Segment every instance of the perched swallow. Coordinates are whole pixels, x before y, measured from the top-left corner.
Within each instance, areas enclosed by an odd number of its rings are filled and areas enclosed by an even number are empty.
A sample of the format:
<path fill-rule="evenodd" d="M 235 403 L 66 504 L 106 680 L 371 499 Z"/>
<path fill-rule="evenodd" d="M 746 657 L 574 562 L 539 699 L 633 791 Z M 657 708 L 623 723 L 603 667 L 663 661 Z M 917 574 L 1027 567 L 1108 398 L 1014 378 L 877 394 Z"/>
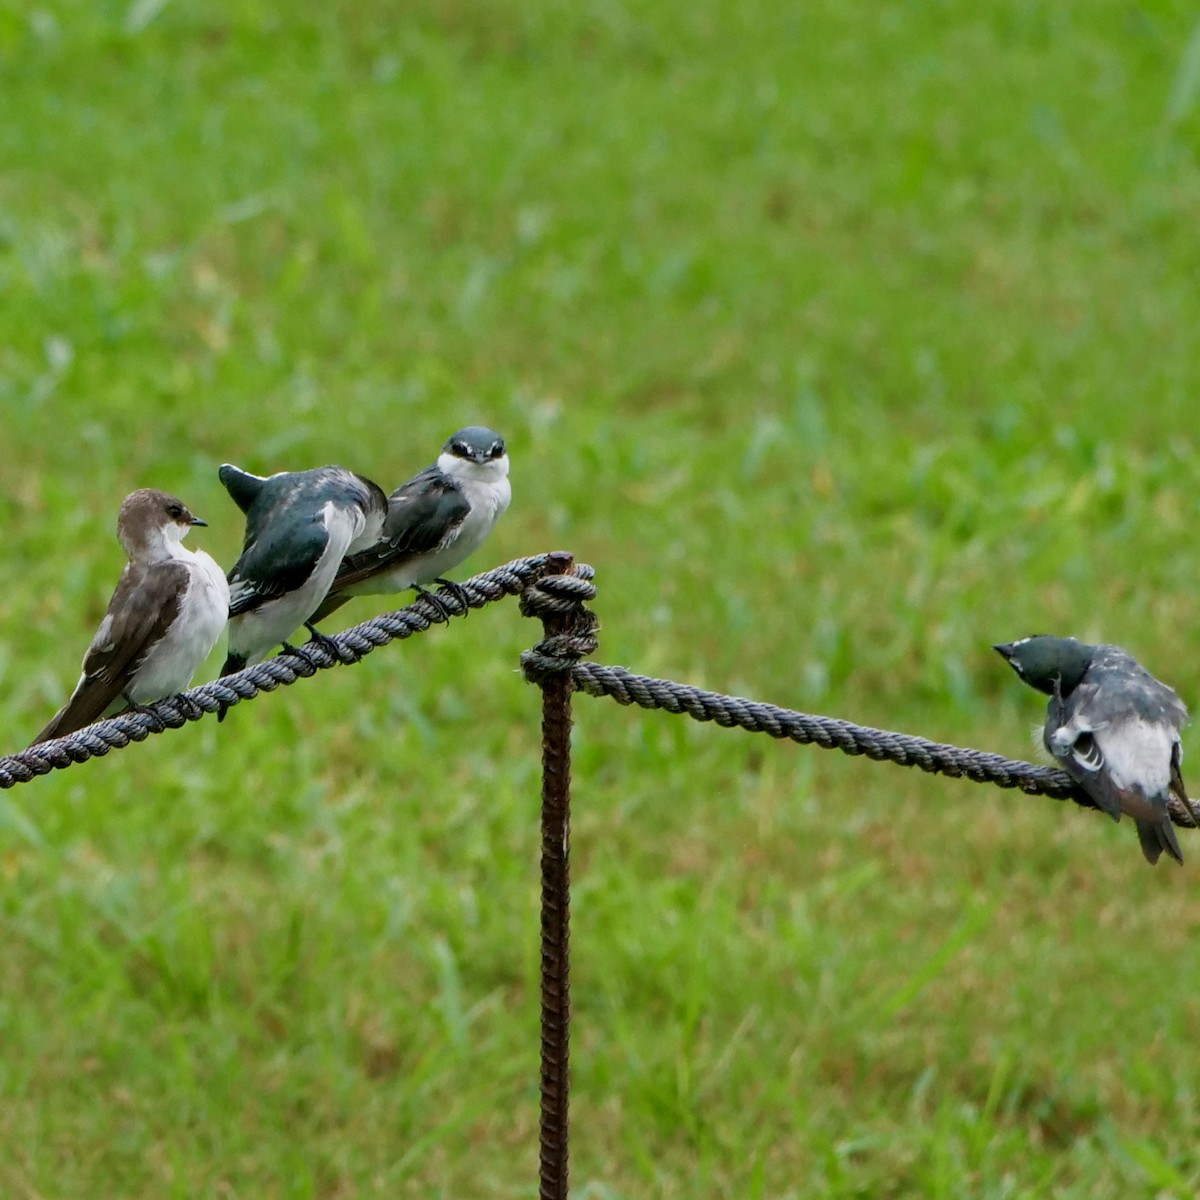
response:
<path fill-rule="evenodd" d="M 316 624 L 355 595 L 397 593 L 413 587 L 424 595 L 424 585 L 433 582 L 453 587 L 443 576 L 479 549 L 510 504 L 509 460 L 503 438 L 491 429 L 474 426 L 461 429 L 449 438 L 436 462 L 390 494 L 381 536 L 377 543 L 347 557 L 342 563 L 328 595 L 312 619 Z"/>
<path fill-rule="evenodd" d="M 264 479 L 228 464 L 221 466 L 219 478 L 248 519 L 242 555 L 229 573 L 229 647 L 222 674 L 229 674 L 266 657 L 273 647 L 282 645 L 303 624 L 318 638 L 310 620 L 326 595 L 344 556 L 379 540 L 388 500 L 375 483 L 342 467 L 330 466 L 299 472 L 280 472 Z"/>
<path fill-rule="evenodd" d="M 188 550 L 181 541 L 192 526 L 205 526 L 180 500 L 160 490 L 140 489 L 125 497 L 117 521 L 117 536 L 129 560 L 84 659 L 81 676 L 68 702 L 36 737 L 33 744 L 63 736 L 128 707 L 136 708 L 186 689 L 226 625 L 230 593 L 222 570 L 207 553 Z"/>
<path fill-rule="evenodd" d="M 1112 645 L 1090 645 L 1076 640 L 1041 635 L 995 646 L 1024 682 L 1051 696 L 1042 738 L 1048 751 L 1104 812 L 1118 822 L 1122 813 L 1134 818 L 1144 857 L 1154 865 L 1164 849 L 1180 864 L 1184 860 L 1166 807 L 1172 793 L 1191 811 L 1180 769 L 1182 751 L 1179 731 L 1188 719 L 1187 709 L 1173 690 L 1153 677 L 1126 651 Z"/>

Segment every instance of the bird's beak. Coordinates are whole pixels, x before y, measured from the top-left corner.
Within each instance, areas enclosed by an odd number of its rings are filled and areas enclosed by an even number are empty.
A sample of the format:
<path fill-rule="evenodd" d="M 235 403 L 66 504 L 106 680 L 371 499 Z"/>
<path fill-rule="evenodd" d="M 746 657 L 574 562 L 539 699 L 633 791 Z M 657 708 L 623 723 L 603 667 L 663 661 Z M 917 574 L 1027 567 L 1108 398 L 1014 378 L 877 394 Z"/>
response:
<path fill-rule="evenodd" d="M 207 527 L 209 522 L 194 516 L 190 519 L 190 525 L 193 526 Z"/>
<path fill-rule="evenodd" d="M 1013 647 L 1012 643 L 1003 643 L 1001 644 L 996 644 L 992 647 L 1008 661 L 1011 661 Z"/>

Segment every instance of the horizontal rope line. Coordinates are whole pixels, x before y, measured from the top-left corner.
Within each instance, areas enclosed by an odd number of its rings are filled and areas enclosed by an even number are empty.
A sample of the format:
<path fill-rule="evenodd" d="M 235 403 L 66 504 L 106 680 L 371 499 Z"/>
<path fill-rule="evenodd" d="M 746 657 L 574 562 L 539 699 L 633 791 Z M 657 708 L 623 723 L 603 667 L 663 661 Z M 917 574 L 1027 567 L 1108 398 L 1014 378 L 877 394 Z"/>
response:
<path fill-rule="evenodd" d="M 422 598 L 400 610 L 380 615 L 328 638 L 336 653 L 316 641 L 307 642 L 298 653 L 281 652 L 277 657 L 148 705 L 144 711 L 115 716 L 73 733 L 0 758 L 0 789 L 6 789 L 117 749 L 224 709 L 332 667 L 357 663 L 376 648 L 426 630 L 452 616 L 465 616 L 467 612 L 521 593 L 538 581 L 570 567 L 572 557 L 560 551 L 515 560 L 436 593 L 437 602 Z"/>
<path fill-rule="evenodd" d="M 933 742 L 921 737 L 856 725 L 848 721 L 802 713 L 669 681 L 632 674 L 623 668 L 578 661 L 569 667 L 575 688 L 588 695 L 612 698 L 621 704 L 659 710 L 784 739 L 905 766 L 914 766 L 925 771 L 1072 801 L 1082 807 L 1097 808 L 1094 802 L 1062 770 L 1009 759 L 997 754 Z M 1169 815 L 1178 826 L 1196 827 L 1195 818 L 1173 799 Z"/>

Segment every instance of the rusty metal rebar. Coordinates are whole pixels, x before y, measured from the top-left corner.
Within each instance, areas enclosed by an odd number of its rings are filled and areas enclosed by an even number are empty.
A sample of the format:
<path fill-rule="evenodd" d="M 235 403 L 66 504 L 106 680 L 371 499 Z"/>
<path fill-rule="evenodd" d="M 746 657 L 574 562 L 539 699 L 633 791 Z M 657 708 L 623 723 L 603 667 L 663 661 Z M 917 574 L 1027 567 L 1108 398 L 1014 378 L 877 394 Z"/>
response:
<path fill-rule="evenodd" d="M 522 612 L 542 618 L 545 636 L 532 653 L 552 658 L 555 666 L 536 674 L 526 671 L 542 690 L 541 895 L 541 1039 L 539 1167 L 539 1200 L 567 1200 L 569 1171 L 570 895 L 570 779 L 572 664 L 595 648 L 595 618 L 581 603 L 593 595 L 590 567 L 575 564 L 566 553 L 549 557 L 562 573 L 547 575 L 521 595 Z"/>
<path fill-rule="evenodd" d="M 569 908 L 571 683 L 568 674 L 555 674 L 543 684 L 541 852 L 541 1083 L 540 1200 L 566 1200 L 568 1189 L 570 992 L 569 988 Z M 547 637 L 561 633 L 567 618 L 549 617 L 544 621 Z"/>

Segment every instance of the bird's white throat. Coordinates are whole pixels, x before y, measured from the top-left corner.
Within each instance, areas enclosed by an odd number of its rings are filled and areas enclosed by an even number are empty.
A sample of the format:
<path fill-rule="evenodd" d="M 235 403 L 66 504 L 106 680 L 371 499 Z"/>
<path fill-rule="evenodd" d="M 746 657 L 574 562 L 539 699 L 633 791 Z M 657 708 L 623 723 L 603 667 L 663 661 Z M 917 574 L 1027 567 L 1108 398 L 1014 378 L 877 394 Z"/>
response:
<path fill-rule="evenodd" d="M 437 461 L 437 467 L 442 473 L 459 482 L 485 483 L 495 485 L 506 479 L 509 473 L 509 459 L 507 454 L 480 463 L 442 452 Z"/>

